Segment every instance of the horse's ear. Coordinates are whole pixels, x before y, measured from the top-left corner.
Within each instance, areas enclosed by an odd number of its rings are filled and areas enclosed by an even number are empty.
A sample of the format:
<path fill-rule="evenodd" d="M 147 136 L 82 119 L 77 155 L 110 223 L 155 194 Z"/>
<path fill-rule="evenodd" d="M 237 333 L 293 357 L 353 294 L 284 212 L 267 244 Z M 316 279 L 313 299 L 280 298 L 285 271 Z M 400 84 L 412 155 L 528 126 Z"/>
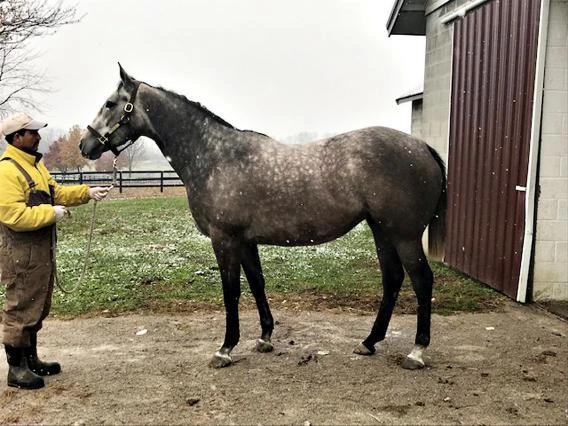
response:
<path fill-rule="evenodd" d="M 130 76 L 124 69 L 120 63 L 118 63 L 119 67 L 120 75 L 121 80 L 126 88 L 128 89 L 135 86 L 135 79 Z"/>

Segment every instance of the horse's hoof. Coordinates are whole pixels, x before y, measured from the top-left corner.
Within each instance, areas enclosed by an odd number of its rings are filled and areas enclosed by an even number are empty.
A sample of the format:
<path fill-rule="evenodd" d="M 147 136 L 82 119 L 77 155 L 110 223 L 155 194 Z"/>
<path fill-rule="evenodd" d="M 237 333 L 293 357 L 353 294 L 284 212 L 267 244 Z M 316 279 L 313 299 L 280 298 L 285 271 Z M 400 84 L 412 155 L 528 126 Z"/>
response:
<path fill-rule="evenodd" d="M 375 349 L 373 346 L 372 349 L 371 349 L 366 346 L 362 343 L 360 343 L 354 348 L 353 353 L 360 355 L 364 355 L 367 356 L 372 355 L 375 353 Z"/>
<path fill-rule="evenodd" d="M 274 350 L 274 346 L 273 345 L 270 341 L 266 341 L 262 339 L 258 339 L 256 346 L 256 350 L 259 352 L 264 353 L 272 352 Z"/>
<path fill-rule="evenodd" d="M 405 369 L 410 370 L 415 370 L 424 368 L 425 364 L 421 361 L 411 357 L 407 356 L 403 359 L 401 366 Z"/>
<path fill-rule="evenodd" d="M 227 367 L 231 365 L 233 361 L 230 355 L 221 354 L 220 352 L 216 352 L 215 354 L 209 363 L 209 367 L 214 368 L 220 368 Z"/>

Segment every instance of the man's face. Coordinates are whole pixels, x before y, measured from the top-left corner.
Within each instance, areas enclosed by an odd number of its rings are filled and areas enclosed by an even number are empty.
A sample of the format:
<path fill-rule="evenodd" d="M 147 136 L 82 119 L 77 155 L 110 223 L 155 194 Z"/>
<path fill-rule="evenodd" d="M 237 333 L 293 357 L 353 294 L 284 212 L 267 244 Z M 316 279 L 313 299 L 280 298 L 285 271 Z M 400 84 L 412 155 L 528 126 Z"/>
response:
<path fill-rule="evenodd" d="M 37 130 L 25 130 L 24 135 L 16 134 L 13 141 L 13 145 L 18 148 L 26 152 L 37 152 L 41 138 Z"/>

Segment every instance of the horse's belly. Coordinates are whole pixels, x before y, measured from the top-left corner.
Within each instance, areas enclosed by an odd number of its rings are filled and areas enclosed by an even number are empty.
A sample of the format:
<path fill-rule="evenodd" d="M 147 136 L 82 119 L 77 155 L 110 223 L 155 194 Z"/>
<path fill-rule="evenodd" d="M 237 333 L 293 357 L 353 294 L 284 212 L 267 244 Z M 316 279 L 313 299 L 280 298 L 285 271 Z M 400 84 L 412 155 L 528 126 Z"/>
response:
<path fill-rule="evenodd" d="M 316 214 L 311 217 L 294 217 L 284 214 L 260 218 L 252 222 L 250 227 L 245 232 L 245 239 L 261 244 L 282 245 L 312 245 L 327 242 L 335 239 L 343 235 L 351 229 L 364 218 L 360 215 L 353 212 L 329 212 L 320 214 Z"/>

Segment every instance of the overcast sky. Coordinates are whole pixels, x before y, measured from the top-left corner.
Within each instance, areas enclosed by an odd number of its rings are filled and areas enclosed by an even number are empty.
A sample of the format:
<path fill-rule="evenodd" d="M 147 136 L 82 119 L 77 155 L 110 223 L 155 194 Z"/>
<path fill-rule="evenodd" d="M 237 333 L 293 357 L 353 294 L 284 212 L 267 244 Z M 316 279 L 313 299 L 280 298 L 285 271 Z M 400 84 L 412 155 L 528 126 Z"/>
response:
<path fill-rule="evenodd" d="M 174 91 L 202 104 L 238 128 L 256 130 L 280 139 L 304 131 L 336 133 L 374 125 L 383 125 L 406 131 L 410 129 L 410 104 L 397 105 L 394 100 L 422 84 L 424 65 L 424 37 L 387 36 L 386 23 L 394 0 L 82 0 L 77 2 L 79 15 L 85 15 L 80 23 L 63 27 L 56 34 L 37 41 L 33 47 L 41 53 L 37 66 L 45 70 L 52 92 L 44 101 L 38 117 L 49 122 L 50 126 L 66 129 L 75 124 L 86 127 L 118 83 L 118 60 L 134 78 Z"/>

